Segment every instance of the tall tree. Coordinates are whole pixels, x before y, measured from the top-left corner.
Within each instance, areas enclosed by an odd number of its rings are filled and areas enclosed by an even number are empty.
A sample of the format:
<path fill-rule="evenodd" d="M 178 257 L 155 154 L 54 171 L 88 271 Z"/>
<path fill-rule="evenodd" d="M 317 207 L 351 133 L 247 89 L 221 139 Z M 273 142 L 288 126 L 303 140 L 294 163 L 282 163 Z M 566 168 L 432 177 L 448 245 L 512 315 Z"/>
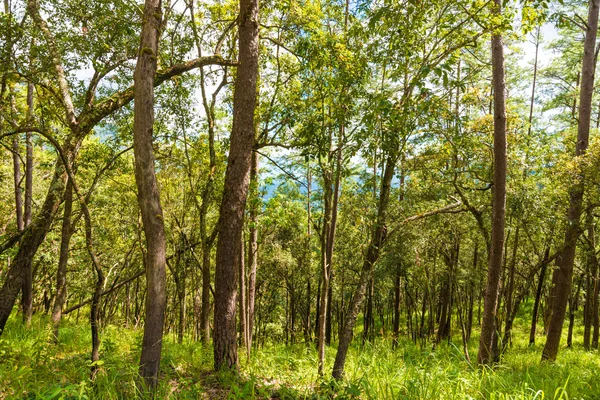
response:
<path fill-rule="evenodd" d="M 134 77 L 134 139 L 135 175 L 138 192 L 138 201 L 142 217 L 147 249 L 145 262 L 146 266 L 147 293 L 146 300 L 146 314 L 140 362 L 140 374 L 149 388 L 154 388 L 157 382 L 161 355 L 163 330 L 166 304 L 166 257 L 165 253 L 166 243 L 163 216 L 155 170 L 155 161 L 153 149 L 154 101 L 154 82 L 157 65 L 159 39 L 162 20 L 161 0 L 146 0 L 145 4 L 139 51 Z"/>
<path fill-rule="evenodd" d="M 256 106 L 257 90 L 259 42 L 259 7 L 258 0 L 240 0 L 240 14 L 238 18 L 239 30 L 239 48 L 238 65 L 233 98 L 233 122 L 227 168 L 225 177 L 224 192 L 220 210 L 220 216 L 216 257 L 214 333 L 213 341 L 214 349 L 214 366 L 216 370 L 224 368 L 237 370 L 238 362 L 236 336 L 236 289 L 238 264 L 240 260 L 243 220 L 249 185 L 252 153 L 255 139 L 254 115 Z"/>
<path fill-rule="evenodd" d="M 498 301 L 503 258 L 506 204 L 507 143 L 506 138 L 506 92 L 503 41 L 502 34 L 497 31 L 492 34 L 492 64 L 494 99 L 494 160 L 491 245 L 490 249 L 487 281 L 484 302 L 484 307 L 478 356 L 478 364 L 489 364 L 493 362 L 493 350 L 496 328 L 496 314 L 498 310 Z M 494 14 L 502 16 L 502 0 L 495 0 Z"/>
<path fill-rule="evenodd" d="M 554 271 L 552 279 L 553 286 L 551 291 L 552 301 L 552 311 L 547 336 L 547 340 L 542 353 L 542 360 L 554 361 L 558 353 L 563 324 L 571 289 L 573 270 L 576 252 L 577 240 L 580 234 L 580 219 L 582 212 L 584 189 L 584 177 L 579 175 L 569 188 L 569 204 L 563 249 L 558 260 L 559 268 Z M 590 130 L 596 58 L 596 42 L 600 4 L 600 0 L 590 0 L 588 8 L 588 14 L 584 44 L 584 50 L 581 73 L 581 84 L 579 98 L 577 137 L 575 153 L 575 159 L 578 159 L 584 155 L 588 147 Z"/>

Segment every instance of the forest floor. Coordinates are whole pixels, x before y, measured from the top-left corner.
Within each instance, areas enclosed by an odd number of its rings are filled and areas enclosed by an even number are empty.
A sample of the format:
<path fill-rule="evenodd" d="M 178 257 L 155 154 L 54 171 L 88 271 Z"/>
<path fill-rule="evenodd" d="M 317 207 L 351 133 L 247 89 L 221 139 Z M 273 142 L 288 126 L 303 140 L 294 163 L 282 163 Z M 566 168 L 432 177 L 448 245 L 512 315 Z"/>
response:
<path fill-rule="evenodd" d="M 527 326 L 517 323 L 514 342 L 500 365 L 492 369 L 475 369 L 465 360 L 459 334 L 454 334 L 455 343 L 443 343 L 434 352 L 429 342 L 422 347 L 410 341 L 401 341 L 397 349 L 392 351 L 390 340 L 379 338 L 374 345 L 352 347 L 348 358 L 346 380 L 337 384 L 318 378 L 316 352 L 302 344 L 290 346 L 268 344 L 256 351 L 249 363 L 245 353 L 240 352 L 241 373 L 239 378 L 211 372 L 212 350 L 188 339 L 179 345 L 171 334 L 165 338 L 161 368 L 161 380 L 156 399 L 294 399 L 298 398 L 315 399 L 568 399 L 600 399 L 600 356 L 597 351 L 585 352 L 581 346 L 582 332 L 576 329 L 573 349 L 562 348 L 556 363 L 539 363 L 544 337 L 539 337 L 536 346 L 527 346 Z M 108 326 L 102 332 L 100 371 L 94 384 L 89 380 L 91 339 L 86 321 L 65 321 L 61 329 L 59 345 L 52 345 L 49 319 L 36 316 L 31 329 L 26 329 L 13 316 L 0 340 L 0 399 L 125 399 L 135 397 L 135 383 L 142 331 Z M 472 337 L 469 348 L 472 359 L 476 358 L 478 338 Z M 335 356 L 335 346 L 327 351 L 328 372 Z"/>

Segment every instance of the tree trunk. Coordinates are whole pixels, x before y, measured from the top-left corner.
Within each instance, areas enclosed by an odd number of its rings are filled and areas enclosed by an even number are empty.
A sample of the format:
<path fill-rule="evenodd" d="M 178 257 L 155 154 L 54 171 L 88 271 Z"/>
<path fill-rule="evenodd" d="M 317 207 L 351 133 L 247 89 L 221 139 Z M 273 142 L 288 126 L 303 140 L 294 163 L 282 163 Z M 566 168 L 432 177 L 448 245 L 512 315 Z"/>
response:
<path fill-rule="evenodd" d="M 202 295 L 200 320 L 201 340 L 204 346 L 208 345 L 210 337 L 210 286 L 211 282 L 210 265 L 210 253 L 211 247 L 205 239 L 203 243 L 202 266 Z"/>
<path fill-rule="evenodd" d="M 570 348 L 572 347 L 573 330 L 574 326 L 575 314 L 578 308 L 578 301 L 581 287 L 583 279 L 580 279 L 575 294 L 571 296 L 569 303 L 569 323 L 567 341 L 567 347 Z"/>
<path fill-rule="evenodd" d="M 385 241 L 387 229 L 386 225 L 387 219 L 387 210 L 389 203 L 391 183 L 394 174 L 395 166 L 397 160 L 395 156 L 390 155 L 387 159 L 384 174 L 382 178 L 376 223 L 373 229 L 368 249 L 366 254 L 361 272 L 359 284 L 354 295 L 344 322 L 344 328 L 340 337 L 332 374 L 335 379 L 341 379 L 344 373 L 345 362 L 347 353 L 352 337 L 354 326 L 364 299 L 365 291 L 375 263 L 379 257 L 380 250 Z"/>
<path fill-rule="evenodd" d="M 65 193 L 63 217 L 61 233 L 61 240 L 58 267 L 56 277 L 56 292 L 52 316 L 54 342 L 59 343 L 59 328 L 62 315 L 62 309 L 66 301 L 67 288 L 66 283 L 67 268 L 69 255 L 69 247 L 74 228 L 71 224 L 71 218 L 73 197 L 71 180 L 68 180 Z"/>
<path fill-rule="evenodd" d="M 506 137 L 506 103 L 504 57 L 503 48 L 503 38 L 499 32 L 492 35 L 492 59 L 494 98 L 494 166 L 492 214 L 492 230 L 488 272 L 481 331 L 478 359 L 478 364 L 489 364 L 493 362 L 493 348 L 496 329 L 495 323 L 497 311 L 503 255 L 506 202 L 506 154 L 507 150 Z M 494 14 L 502 15 L 502 0 L 495 0 Z"/>
<path fill-rule="evenodd" d="M 139 372 L 147 388 L 153 390 L 157 383 L 161 354 L 166 302 L 166 258 L 165 254 L 166 244 L 163 216 L 158 185 L 155 170 L 155 161 L 152 143 L 154 116 L 154 78 L 157 66 L 159 33 L 162 20 L 161 0 L 145 0 L 144 21 L 142 28 L 138 58 L 134 75 L 134 140 L 135 174 L 138 193 L 138 203 L 140 208 L 146 241 L 146 278 L 147 282 L 146 313 Z"/>
<path fill-rule="evenodd" d="M 24 224 L 26 228 L 31 224 L 32 218 L 33 179 L 33 149 L 32 136 L 31 132 L 26 132 L 26 155 L 25 178 L 25 192 L 24 215 Z M 28 82 L 27 91 L 28 123 L 32 124 L 34 117 L 34 85 Z"/>
<path fill-rule="evenodd" d="M 258 75 L 259 9 L 258 0 L 240 0 L 239 33 L 239 63 L 235 85 L 233 104 L 233 125 L 230 140 L 230 147 L 220 214 L 219 233 L 216 258 L 215 289 L 214 346 L 214 366 L 216 370 L 224 368 L 237 370 L 238 366 L 236 335 L 236 275 L 240 254 L 240 248 L 244 213 L 248 191 L 253 147 L 255 139 L 254 114 L 256 103 L 257 75 Z"/>
<path fill-rule="evenodd" d="M 590 350 L 590 342 L 592 330 L 592 326 L 594 319 L 594 315 L 598 313 L 597 300 L 595 296 L 595 283 L 597 279 L 598 266 L 595 251 L 595 229 L 593 221 L 593 216 L 590 209 L 587 213 L 588 237 L 589 242 L 588 247 L 586 264 L 586 290 L 584 310 L 584 336 L 583 343 L 586 350 Z"/>
<path fill-rule="evenodd" d="M 394 279 L 394 306 L 393 329 L 393 340 L 392 347 L 396 348 L 398 344 L 399 335 L 400 319 L 400 313 L 401 275 L 401 269 L 400 265 L 396 265 L 396 273 Z"/>
<path fill-rule="evenodd" d="M 61 161 L 57 160 L 55 166 L 54 174 L 45 200 L 41 208 L 39 213 L 33 221 L 31 227 L 24 235 L 21 240 L 18 252 L 8 270 L 4 283 L 0 292 L 0 335 L 3 331 L 6 323 L 21 289 L 25 271 L 30 267 L 37 250 L 43 241 L 50 227 L 60 205 L 65 187 L 65 177 L 64 168 Z"/>
<path fill-rule="evenodd" d="M 555 361 L 558 352 L 567 303 L 570 295 L 574 262 L 576 253 L 576 246 L 580 228 L 580 220 L 584 190 L 584 178 L 579 176 L 571 186 L 569 192 L 569 206 L 564 241 L 564 248 L 560 257 L 559 268 L 553 275 L 553 284 L 552 315 L 549 326 L 546 344 L 542 354 L 542 360 Z M 594 85 L 595 63 L 595 48 L 598 25 L 598 17 L 600 0 L 590 0 L 587 27 L 584 44 L 579 105 L 578 134 L 575 155 L 576 160 L 587 151 L 590 130 L 592 99 Z"/>
<path fill-rule="evenodd" d="M 241 238 L 240 249 L 239 269 L 238 273 L 239 281 L 239 287 L 240 329 L 240 336 L 241 346 L 248 349 L 248 329 L 247 310 L 246 287 L 245 255 L 244 249 L 245 247 L 245 243 L 242 232 Z"/>
<path fill-rule="evenodd" d="M 512 327 L 514 318 L 513 309 L 518 310 L 518 304 L 515 304 L 517 307 L 513 307 L 514 282 L 515 276 L 517 252 L 519 244 L 520 225 L 517 225 L 510 266 L 509 275 L 509 281 L 506 294 L 505 307 L 506 318 L 502 352 L 504 352 L 512 342 Z M 518 303 L 518 299 L 515 303 Z"/>
<path fill-rule="evenodd" d="M 260 211 L 259 185 L 258 178 L 259 166 L 258 153 L 253 151 L 252 156 L 250 178 L 251 192 L 254 198 L 249 213 L 249 225 L 250 229 L 249 236 L 249 271 L 248 294 L 248 337 L 247 350 L 249 356 L 251 352 L 252 347 L 255 313 L 256 277 L 258 262 L 258 215 Z"/>
<path fill-rule="evenodd" d="M 538 316 L 539 309 L 544 283 L 548 263 L 549 251 L 549 246 L 545 251 L 539 278 L 534 305 L 532 316 L 529 344 L 532 345 L 535 343 L 536 331 Z"/>

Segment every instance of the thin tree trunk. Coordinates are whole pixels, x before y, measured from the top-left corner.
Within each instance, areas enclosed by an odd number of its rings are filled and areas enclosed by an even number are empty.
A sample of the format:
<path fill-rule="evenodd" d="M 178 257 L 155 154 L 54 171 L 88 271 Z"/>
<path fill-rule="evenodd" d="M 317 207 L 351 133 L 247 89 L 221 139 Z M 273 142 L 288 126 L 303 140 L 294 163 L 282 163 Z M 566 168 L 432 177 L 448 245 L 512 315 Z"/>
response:
<path fill-rule="evenodd" d="M 241 237 L 239 267 L 238 275 L 239 279 L 239 287 L 240 327 L 240 332 L 241 346 L 248 349 L 248 330 L 246 288 L 245 256 L 244 247 L 245 249 L 245 243 L 242 232 Z"/>
<path fill-rule="evenodd" d="M 535 93 L 537 80 L 538 64 L 538 58 L 540 42 L 540 37 L 541 27 L 538 26 L 536 33 L 536 39 L 535 52 L 534 65 L 532 86 L 532 90 L 530 100 L 529 118 L 528 121 L 529 123 L 527 137 L 528 141 L 531 137 L 534 105 L 535 101 Z"/>
<path fill-rule="evenodd" d="M 154 78 L 157 66 L 159 34 L 162 20 L 161 0 L 145 0 L 144 21 L 142 28 L 138 58 L 134 75 L 135 84 L 134 89 L 134 140 L 135 174 L 138 193 L 138 203 L 140 208 L 146 241 L 146 277 L 147 283 L 146 312 L 139 373 L 148 389 L 153 390 L 157 383 L 161 354 L 166 302 L 166 242 L 162 209 L 155 169 L 155 161 L 152 143 L 154 116 Z"/>
<path fill-rule="evenodd" d="M 391 183 L 394 174 L 395 166 L 397 160 L 395 156 L 390 155 L 386 161 L 385 171 L 382 178 L 376 223 L 373 229 L 370 241 L 361 272 L 359 283 L 349 308 L 342 333 L 340 337 L 332 374 L 335 379 L 341 379 L 344 373 L 345 362 L 347 353 L 352 337 L 354 326 L 364 299 L 365 291 L 374 266 L 379 257 L 380 250 L 385 241 L 387 230 L 387 210 L 389 203 Z"/>
<path fill-rule="evenodd" d="M 307 231 L 305 251 L 306 277 L 307 292 L 306 296 L 305 337 L 306 344 L 308 347 L 311 340 L 311 328 L 310 324 L 311 306 L 311 268 L 312 260 L 311 237 L 312 232 L 311 227 L 312 223 L 311 214 L 311 175 L 310 164 L 307 162 L 307 192 L 306 196 L 307 214 Z"/>
<path fill-rule="evenodd" d="M 56 277 L 56 293 L 52 315 L 53 331 L 53 335 L 55 343 L 59 343 L 59 328 L 62 315 L 62 309 L 65 304 L 67 291 L 66 280 L 70 240 L 72 236 L 74 227 L 71 224 L 72 203 L 73 201 L 72 184 L 69 179 L 65 193 L 63 217 L 61 235 L 61 240 L 58 267 Z"/>
<path fill-rule="evenodd" d="M 569 323 L 567 341 L 567 347 L 570 348 L 572 347 L 573 330 L 574 326 L 575 314 L 578 308 L 578 303 L 581 286 L 583 280 L 580 278 L 575 294 L 572 294 L 571 298 L 569 302 Z"/>
<path fill-rule="evenodd" d="M 18 139 L 18 135 L 14 135 L 12 143 L 13 169 L 15 205 L 16 211 L 16 221 L 17 229 L 20 233 L 24 228 L 23 209 L 23 203 L 22 192 L 20 187 L 21 177 L 21 166 L 19 152 L 20 154 L 20 148 Z"/>
<path fill-rule="evenodd" d="M 536 332 L 538 316 L 539 309 L 544 283 L 548 262 L 549 252 L 550 250 L 548 246 L 545 251 L 541 269 L 539 277 L 538 283 L 532 316 L 532 320 L 531 324 L 529 344 L 532 345 L 535 343 Z"/>
<path fill-rule="evenodd" d="M 396 348 L 398 344 L 399 335 L 400 319 L 400 297 L 401 277 L 400 273 L 401 269 L 400 265 L 396 265 L 396 273 L 394 279 L 394 306 L 393 329 L 393 340 L 392 347 Z"/>
<path fill-rule="evenodd" d="M 489 364 L 493 362 L 493 351 L 496 328 L 495 323 L 498 306 L 498 302 L 503 255 L 506 202 L 506 154 L 507 150 L 506 137 L 506 93 L 503 44 L 503 38 L 499 32 L 492 35 L 492 59 L 494 98 L 494 164 L 491 243 L 487 281 L 479 349 L 477 359 L 479 364 Z M 502 0 L 495 0 L 494 14 L 502 15 Z"/>
<path fill-rule="evenodd" d="M 26 132 L 26 139 L 25 184 L 24 221 L 24 227 L 31 225 L 32 218 L 33 176 L 33 149 L 31 132 Z M 33 292 L 33 276 L 31 266 L 25 272 L 25 277 L 23 285 L 23 315 L 26 326 L 30 326 L 33 312 L 32 296 Z M 33 124 L 33 91 L 34 89 L 33 84 L 29 83 L 27 91 L 27 103 L 28 109 L 27 114 L 28 122 Z"/>
<path fill-rule="evenodd" d="M 514 284 L 516 265 L 517 252 L 519 244 L 520 225 L 517 225 L 510 266 L 509 275 L 509 282 L 506 294 L 505 307 L 506 318 L 502 352 L 503 352 L 511 345 L 512 339 L 512 327 L 514 318 L 513 309 L 517 309 L 518 304 L 516 304 L 517 307 L 513 307 Z M 518 303 L 518 301 L 514 302 Z"/>
<path fill-rule="evenodd" d="M 258 183 L 259 161 L 257 152 L 253 152 L 251 164 L 250 178 L 251 192 L 254 198 L 249 213 L 249 252 L 248 256 L 249 260 L 248 304 L 248 337 L 247 350 L 249 357 L 251 352 L 252 346 L 255 314 L 256 276 L 258 264 L 258 215 L 260 211 L 260 203 Z"/>
<path fill-rule="evenodd" d="M 238 365 L 236 334 L 236 275 L 239 259 L 244 213 L 248 191 L 253 147 L 255 139 L 255 129 L 254 118 L 258 70 L 259 14 L 258 0 L 240 0 L 239 33 L 239 63 L 233 101 L 233 125 L 230 140 L 230 149 L 220 212 L 219 235 L 216 258 L 215 289 L 214 366 L 216 370 L 223 368 L 237 371 Z"/>
<path fill-rule="evenodd" d="M 583 343 L 585 350 L 589 350 L 590 346 L 592 327 L 595 312 L 597 315 L 597 301 L 594 295 L 595 283 L 597 279 L 597 261 L 595 253 L 595 229 L 593 221 L 593 216 L 590 209 L 587 213 L 588 237 L 588 247 L 586 263 L 586 289 L 584 312 L 584 336 Z"/>
<path fill-rule="evenodd" d="M 559 268 L 553 275 L 553 284 L 552 315 L 549 326 L 546 344 L 542 354 L 542 360 L 554 361 L 558 353 L 563 324 L 568 300 L 571 290 L 571 284 L 576 251 L 577 239 L 579 235 L 580 225 L 579 220 L 581 215 L 584 190 L 584 178 L 579 176 L 569 189 L 569 207 L 564 242 L 564 248 L 560 257 Z M 598 14 L 600 6 L 600 0 L 590 0 L 586 36 L 584 43 L 584 54 L 583 58 L 579 109 L 578 132 L 575 159 L 580 157 L 587 151 L 590 130 L 592 99 L 594 85 L 595 63 L 595 49 L 598 26 Z"/>
<path fill-rule="evenodd" d="M 27 227 L 31 224 L 32 218 L 33 179 L 33 150 L 32 135 L 29 131 L 26 135 L 26 155 L 25 178 L 25 192 L 24 215 L 24 219 L 25 227 Z M 34 118 L 34 87 L 32 83 L 28 83 L 27 96 L 28 118 L 28 122 L 32 125 Z"/>

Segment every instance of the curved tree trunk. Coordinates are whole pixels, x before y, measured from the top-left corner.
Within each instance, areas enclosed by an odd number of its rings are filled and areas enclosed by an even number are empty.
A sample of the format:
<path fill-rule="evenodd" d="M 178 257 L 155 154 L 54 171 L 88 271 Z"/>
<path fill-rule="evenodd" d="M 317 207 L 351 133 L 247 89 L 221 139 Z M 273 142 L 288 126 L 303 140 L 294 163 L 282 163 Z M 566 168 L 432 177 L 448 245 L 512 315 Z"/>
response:
<path fill-rule="evenodd" d="M 37 251 L 49 230 L 60 205 L 65 187 L 65 179 L 66 175 L 61 161 L 57 160 L 52 180 L 45 200 L 38 214 L 21 240 L 18 252 L 10 266 L 3 285 L 0 291 L 0 334 L 2 333 L 21 289 L 22 284 L 25 271 L 30 266 Z"/>
<path fill-rule="evenodd" d="M 343 376 L 347 352 L 351 341 L 354 327 L 363 302 L 366 289 L 375 263 L 378 259 L 380 250 L 385 240 L 386 232 L 387 210 L 389 202 L 391 184 L 394 173 L 396 161 L 396 156 L 388 156 L 384 173 L 381 184 L 380 195 L 378 207 L 377 220 L 372 232 L 369 246 L 364 261 L 358 287 L 352 299 L 340 338 L 333 369 L 332 376 L 336 379 L 341 379 Z"/>

